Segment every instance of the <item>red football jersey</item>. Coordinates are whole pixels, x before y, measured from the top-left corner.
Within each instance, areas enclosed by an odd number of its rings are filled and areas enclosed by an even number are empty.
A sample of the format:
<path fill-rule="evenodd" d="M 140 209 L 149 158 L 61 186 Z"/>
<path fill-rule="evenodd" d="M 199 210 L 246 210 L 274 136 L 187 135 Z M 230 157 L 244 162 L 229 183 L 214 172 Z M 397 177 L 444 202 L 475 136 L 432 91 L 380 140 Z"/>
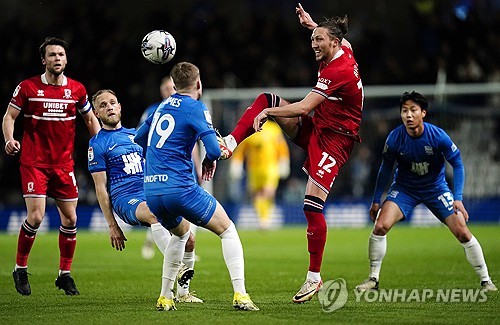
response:
<path fill-rule="evenodd" d="M 20 161 L 23 164 L 39 167 L 62 167 L 74 164 L 72 156 L 74 150 L 75 122 L 77 109 L 82 115 L 88 113 L 91 109 L 85 87 L 78 81 L 65 77 L 62 85 L 49 85 L 44 74 L 22 81 L 16 88 L 9 104 L 23 113 L 24 117 Z"/>
<path fill-rule="evenodd" d="M 362 82 L 360 78 L 359 70 L 351 49 L 343 45 L 331 61 L 328 63 L 321 62 L 319 69 L 317 83 L 311 90 L 327 98 L 314 110 L 313 122 L 319 134 L 328 137 L 328 133 L 335 132 L 347 135 L 360 142 L 359 131 L 361 120 L 364 96 Z"/>

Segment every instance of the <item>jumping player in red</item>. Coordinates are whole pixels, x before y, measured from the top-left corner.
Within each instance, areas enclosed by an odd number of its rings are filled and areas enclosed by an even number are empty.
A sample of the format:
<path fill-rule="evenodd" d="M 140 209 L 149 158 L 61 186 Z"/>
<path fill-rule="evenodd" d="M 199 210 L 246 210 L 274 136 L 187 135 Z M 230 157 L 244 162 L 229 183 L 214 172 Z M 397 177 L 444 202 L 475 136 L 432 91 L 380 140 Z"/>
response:
<path fill-rule="evenodd" d="M 357 64 L 350 43 L 343 38 L 347 32 L 347 17 L 335 17 L 316 24 L 299 3 L 296 12 L 302 25 L 313 30 L 311 44 L 316 60 L 320 64 L 317 83 L 306 97 L 300 101 L 292 104 L 274 94 L 261 94 L 245 112 L 230 135 L 219 139 L 223 158 L 229 158 L 238 144 L 256 131 L 260 131 L 263 123 L 269 118 L 273 118 L 293 141 L 307 152 L 308 156 L 302 168 L 308 176 L 303 209 L 308 223 L 307 231 L 308 249 L 310 256 L 309 269 L 305 282 L 293 298 L 294 303 L 300 303 L 310 300 L 321 287 L 322 283 L 320 271 L 327 234 L 327 228 L 323 207 L 335 179 L 340 169 L 347 161 L 352 151 L 355 142 L 361 142 L 358 133 L 362 115 L 363 95 L 363 88 Z"/>
<path fill-rule="evenodd" d="M 74 170 L 73 154 L 77 111 L 82 115 L 91 136 L 95 135 L 100 129 L 99 123 L 93 112 L 84 87 L 81 83 L 67 77 L 63 73 L 67 63 L 66 51 L 67 43 L 60 39 L 51 37 L 46 38 L 40 49 L 42 63 L 45 67 L 45 73 L 22 81 L 16 88 L 3 119 L 2 128 L 5 141 L 5 150 L 8 155 L 15 155 L 20 152 L 20 170 L 22 186 L 27 210 L 27 217 L 21 227 L 18 240 L 16 263 L 13 273 L 16 290 L 23 295 L 31 295 L 31 290 L 27 271 L 28 259 L 36 234 L 45 214 L 46 196 L 54 197 L 60 215 L 61 221 L 59 236 L 60 268 L 55 284 L 59 289 L 63 289 L 67 295 L 75 295 L 79 294 L 73 279 L 69 276 L 76 245 L 77 221 L 76 209 L 78 197 L 78 190 Z M 14 122 L 21 112 L 23 116 L 23 131 L 22 146 L 14 137 Z"/>

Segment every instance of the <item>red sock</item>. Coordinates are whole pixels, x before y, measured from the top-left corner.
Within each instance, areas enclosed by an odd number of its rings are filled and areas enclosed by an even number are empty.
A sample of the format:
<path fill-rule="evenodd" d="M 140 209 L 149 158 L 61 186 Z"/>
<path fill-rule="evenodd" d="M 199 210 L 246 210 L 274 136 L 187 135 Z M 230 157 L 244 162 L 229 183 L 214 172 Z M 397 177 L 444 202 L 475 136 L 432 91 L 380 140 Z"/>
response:
<path fill-rule="evenodd" d="M 35 239 L 38 228 L 32 226 L 25 220 L 22 225 L 19 232 L 17 249 L 16 258 L 16 265 L 23 267 L 27 267 L 27 263 L 29 255 Z"/>
<path fill-rule="evenodd" d="M 60 226 L 59 239 L 60 261 L 60 270 L 66 271 L 70 271 L 75 250 L 76 246 L 76 235 L 77 231 L 76 227 L 70 227 Z"/>
<path fill-rule="evenodd" d="M 274 94 L 268 93 L 263 93 L 259 95 L 254 101 L 246 110 L 238 121 L 236 126 L 231 134 L 235 139 L 238 144 L 245 139 L 254 133 L 253 123 L 256 116 L 257 116 L 266 108 L 271 107 L 275 107 L 279 106 L 280 102 L 280 97 Z"/>
<path fill-rule="evenodd" d="M 324 214 L 323 213 L 323 206 L 324 202 L 319 198 L 307 195 L 304 201 L 304 212 L 308 223 L 307 232 L 308 250 L 310 257 L 309 271 L 314 272 L 320 272 L 327 235 L 327 226 Z"/>

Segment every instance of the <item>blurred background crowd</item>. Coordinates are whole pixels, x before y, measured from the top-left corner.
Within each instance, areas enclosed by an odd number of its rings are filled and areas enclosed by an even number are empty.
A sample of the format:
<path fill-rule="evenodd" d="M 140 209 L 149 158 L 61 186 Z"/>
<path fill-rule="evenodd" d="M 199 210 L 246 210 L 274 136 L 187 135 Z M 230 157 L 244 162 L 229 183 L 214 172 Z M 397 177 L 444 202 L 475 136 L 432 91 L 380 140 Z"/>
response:
<path fill-rule="evenodd" d="M 317 67 L 310 45 L 310 32 L 300 25 L 295 14 L 295 2 L 282 0 L 158 1 L 109 0 L 105 1 L 27 1 L 1 0 L 0 8 L 1 51 L 0 103 L 6 108 L 14 89 L 21 80 L 43 72 L 38 47 L 46 36 L 57 36 L 70 42 L 66 75 L 82 82 L 91 96 L 97 89 L 110 88 L 116 91 L 123 108 L 123 125 L 135 128 L 144 108 L 159 99 L 159 84 L 162 77 L 168 74 L 173 64 L 180 61 L 191 61 L 200 67 L 204 89 L 263 87 L 311 87 L 315 84 Z M 500 82 L 500 0 L 424 0 L 330 1 L 306 0 L 301 3 L 316 21 L 335 15 L 349 15 L 349 32 L 347 37 L 352 44 L 361 72 L 364 85 L 434 84 L 439 80 L 452 83 Z M 391 108 L 394 119 L 368 119 L 362 126 L 363 144 L 357 147 L 354 155 L 334 186 L 333 197 L 367 197 L 371 195 L 380 161 L 380 154 L 387 132 L 397 123 L 397 100 L 392 99 L 390 103 L 376 103 Z M 165 66 L 155 66 L 141 56 L 140 45 L 143 35 L 154 29 L 165 29 L 174 35 L 178 46 L 175 58 Z M 18 159 L 3 154 L 0 164 L 0 206 L 23 204 L 19 181 Z M 80 187 L 80 204 L 96 204 L 93 186 L 86 164 L 88 135 L 79 118 L 75 153 L 77 176 Z M 300 149 L 291 147 L 292 175 L 280 187 L 278 198 L 284 200 L 302 200 L 304 176 L 299 168 L 304 160 Z M 500 132 L 497 113 L 492 128 L 496 143 Z M 498 110 L 498 102 L 476 98 L 480 105 L 493 106 Z M 20 138 L 22 128 L 19 118 L 15 135 Z M 221 125 L 222 131 L 229 132 L 233 125 Z M 246 107 L 232 107 L 240 110 Z"/>

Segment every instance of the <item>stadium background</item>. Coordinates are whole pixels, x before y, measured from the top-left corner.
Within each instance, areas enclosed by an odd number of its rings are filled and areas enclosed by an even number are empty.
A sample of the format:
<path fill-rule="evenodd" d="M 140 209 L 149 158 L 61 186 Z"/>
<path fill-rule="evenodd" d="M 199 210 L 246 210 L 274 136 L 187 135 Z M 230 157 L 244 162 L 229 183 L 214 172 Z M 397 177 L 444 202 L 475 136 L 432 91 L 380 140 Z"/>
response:
<path fill-rule="evenodd" d="M 225 133 L 230 131 L 240 113 L 250 102 L 242 93 L 258 93 L 257 88 L 281 87 L 286 99 L 301 99 L 315 82 L 317 68 L 309 42 L 310 33 L 298 24 L 293 1 L 185 1 L 181 2 L 135 1 L 22 1 L 4 0 L 0 4 L 1 51 L 0 102 L 6 106 L 16 85 L 23 79 L 43 72 L 37 48 L 46 36 L 57 36 L 69 41 L 67 75 L 84 83 L 90 95 L 102 87 L 116 90 L 123 107 L 123 124 L 128 127 L 135 126 L 144 108 L 159 99 L 158 83 L 177 61 L 190 61 L 200 66 L 206 95 L 205 100 L 213 110 L 214 124 Z M 445 127 L 462 151 L 467 175 L 465 202 L 473 220 L 499 222 L 500 218 L 500 86 L 500 1 L 492 0 L 336 1 L 330 2 L 315 0 L 301 2 L 317 22 L 324 16 L 349 14 L 349 38 L 353 46 L 367 92 L 362 130 L 364 142 L 356 147 L 353 157 L 336 181 L 326 212 L 330 224 L 363 226 L 368 223 L 367 210 L 379 163 L 382 144 L 389 130 L 400 123 L 397 106 L 401 91 L 418 90 L 431 100 L 428 120 Z M 0 230 L 17 229 L 25 210 L 19 183 L 18 160 L 3 154 L 0 164 Z M 80 193 L 78 226 L 101 230 L 105 220 L 99 217 L 92 180 L 86 169 L 86 151 L 88 138 L 83 122 L 79 119 L 75 156 Z M 304 156 L 300 150 L 292 147 L 292 176 L 281 184 L 278 196 L 280 220 L 287 223 L 303 222 L 301 208 L 305 176 L 300 169 Z M 175 36 L 179 47 L 173 61 L 163 66 L 155 66 L 143 59 L 139 48 L 142 37 L 152 29 L 166 29 Z M 227 163 L 220 162 L 213 185 L 213 193 L 228 208 L 230 216 L 253 219 L 242 185 L 230 181 L 226 173 Z M 436 224 L 425 210 L 418 209 L 411 220 L 418 224 Z M 49 206 L 45 229 L 57 227 L 58 219 L 54 206 Z M 219 90 L 235 94 L 232 98 L 216 99 Z M 452 85 L 464 85 L 459 91 L 447 93 Z M 15 131 L 18 138 L 22 127 L 18 120 Z"/>

